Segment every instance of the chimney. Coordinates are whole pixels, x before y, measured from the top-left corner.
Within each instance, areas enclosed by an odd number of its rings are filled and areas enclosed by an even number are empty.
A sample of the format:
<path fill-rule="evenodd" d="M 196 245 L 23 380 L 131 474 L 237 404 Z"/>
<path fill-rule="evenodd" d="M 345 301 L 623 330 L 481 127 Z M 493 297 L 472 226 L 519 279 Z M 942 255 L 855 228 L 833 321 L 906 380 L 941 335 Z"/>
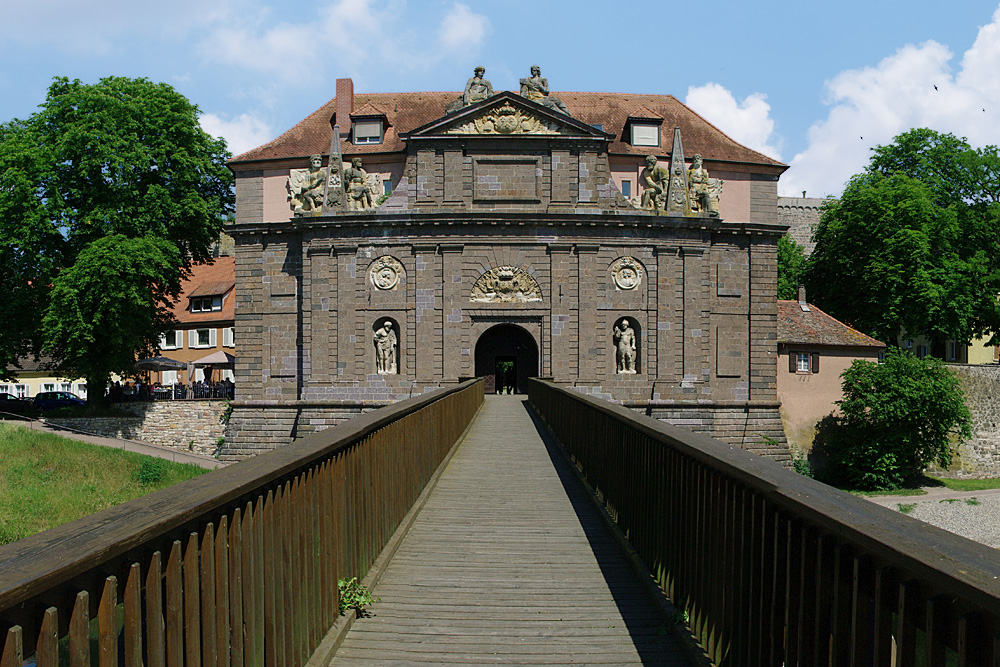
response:
<path fill-rule="evenodd" d="M 342 137 L 346 137 L 351 129 L 351 124 L 350 115 L 353 111 L 354 103 L 354 99 L 353 82 L 351 78 L 337 79 L 336 84 L 336 101 L 335 112 L 336 114 L 335 123 L 340 126 Z"/>
<path fill-rule="evenodd" d="M 798 296 L 797 300 L 800 308 L 803 312 L 810 312 L 810 310 L 806 298 L 806 287 L 802 284 L 798 284 Z"/>

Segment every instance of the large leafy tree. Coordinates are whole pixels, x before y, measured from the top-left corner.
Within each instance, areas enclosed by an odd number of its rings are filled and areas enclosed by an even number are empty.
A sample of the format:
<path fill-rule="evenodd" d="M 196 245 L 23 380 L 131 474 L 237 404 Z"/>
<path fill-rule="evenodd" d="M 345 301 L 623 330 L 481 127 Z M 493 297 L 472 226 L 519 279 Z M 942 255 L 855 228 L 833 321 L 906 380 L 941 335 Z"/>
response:
<path fill-rule="evenodd" d="M 803 247 L 798 244 L 790 236 L 786 235 L 779 239 L 777 250 L 777 299 L 792 300 L 797 298 L 798 286 L 801 282 L 807 262 Z"/>
<path fill-rule="evenodd" d="M 39 111 L 26 120 L 10 122 L 0 127 L 0 241 L 8 241 L 12 251 L 0 257 L 0 286 L 20 291 L 17 303 L 35 306 L 17 322 L 17 330 L 0 339 L 0 361 L 9 361 L 29 348 L 27 341 L 39 342 L 67 371 L 91 369 L 86 376 L 91 386 L 109 373 L 128 371 L 96 336 L 68 335 L 66 328 L 83 316 L 97 318 L 106 331 L 112 328 L 131 334 L 114 339 L 127 359 L 148 349 L 154 333 L 145 324 L 164 330 L 167 310 L 177 295 L 180 276 L 194 263 L 210 260 L 212 246 L 233 207 L 232 176 L 224 164 L 229 155 L 223 140 L 211 137 L 198 126 L 198 108 L 168 85 L 147 80 L 111 77 L 92 85 L 57 77 Z M 137 290 L 125 290 L 97 279 L 87 284 L 97 295 L 69 289 L 68 281 L 113 273 L 149 291 L 154 305 L 152 312 Z M 150 270 L 167 258 L 175 263 L 171 273 Z M 87 252 L 91 245 L 103 239 L 109 240 Z M 91 348 L 80 343 L 91 339 Z"/>
<path fill-rule="evenodd" d="M 157 348 L 159 335 L 171 324 L 172 316 L 163 306 L 175 300 L 180 288 L 179 266 L 182 258 L 177 246 L 170 241 L 152 236 L 132 238 L 112 233 L 85 246 L 71 266 L 60 272 L 54 281 L 49 305 L 43 320 L 46 348 L 62 362 L 62 371 L 71 377 L 85 377 L 89 387 L 106 387 L 112 373 L 127 374 L 133 370 L 137 354 L 147 355 Z M 101 392 L 88 392 L 88 397 Z"/>
<path fill-rule="evenodd" d="M 976 337 L 1000 332 L 1000 203 L 996 203 L 1000 192 L 1000 161 L 995 147 L 977 150 L 953 136 L 922 129 L 901 134 L 892 145 L 877 147 L 867 170 L 850 180 L 840 200 L 828 202 L 815 233 L 816 246 L 804 277 L 812 300 L 834 316 L 892 345 L 901 331 L 923 335 L 936 342 L 952 339 L 967 342 Z"/>
<path fill-rule="evenodd" d="M 823 424 L 817 440 L 825 450 L 827 465 L 824 474 L 829 481 L 852 488 L 867 489 L 895 489 L 914 479 L 933 461 L 945 467 L 951 462 L 951 438 L 954 434 L 960 441 L 971 437 L 971 419 L 958 378 L 938 360 L 929 357 L 922 359 L 904 351 L 890 349 L 883 364 L 856 359 L 843 374 L 843 399 L 839 402 L 841 415 Z"/>

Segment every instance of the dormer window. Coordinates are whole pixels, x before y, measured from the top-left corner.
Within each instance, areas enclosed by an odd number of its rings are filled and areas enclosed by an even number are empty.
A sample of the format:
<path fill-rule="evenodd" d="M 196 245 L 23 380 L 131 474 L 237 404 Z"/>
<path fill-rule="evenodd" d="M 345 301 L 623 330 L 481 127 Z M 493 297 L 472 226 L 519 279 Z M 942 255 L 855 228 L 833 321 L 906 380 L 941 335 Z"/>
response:
<path fill-rule="evenodd" d="M 634 123 L 631 126 L 631 144 L 634 146 L 650 146 L 655 147 L 660 145 L 660 128 L 658 125 Z"/>
<path fill-rule="evenodd" d="M 627 139 L 632 146 L 653 147 L 659 147 L 661 143 L 660 137 L 663 118 L 643 106 L 631 113 L 626 121 L 623 137 Z"/>
<path fill-rule="evenodd" d="M 353 123 L 353 143 L 357 145 L 362 144 L 378 144 L 382 143 L 383 133 L 383 124 L 381 120 L 364 120 Z"/>
<path fill-rule="evenodd" d="M 197 312 L 203 312 L 220 311 L 222 308 L 222 298 L 221 294 L 216 296 L 191 298 L 191 304 L 190 311 L 194 313 Z"/>

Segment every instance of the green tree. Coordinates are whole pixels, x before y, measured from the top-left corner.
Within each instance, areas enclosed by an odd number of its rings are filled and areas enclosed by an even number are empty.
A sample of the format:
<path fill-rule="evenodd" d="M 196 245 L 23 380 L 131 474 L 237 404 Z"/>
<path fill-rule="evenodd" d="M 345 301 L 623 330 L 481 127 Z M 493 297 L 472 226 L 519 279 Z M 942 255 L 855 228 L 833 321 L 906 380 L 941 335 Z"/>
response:
<path fill-rule="evenodd" d="M 152 287 L 157 307 L 151 311 L 134 290 L 103 289 L 98 281 L 92 284 L 106 312 L 127 312 L 131 305 L 135 316 L 152 319 L 124 328 L 138 337 L 114 337 L 126 355 L 149 349 L 148 324 L 167 328 L 166 312 L 176 296 L 179 278 L 193 263 L 211 260 L 211 249 L 233 207 L 232 176 L 224 162 L 230 157 L 223 140 L 211 137 L 198 126 L 198 108 L 167 84 L 112 76 L 92 85 L 57 77 L 39 111 L 24 121 L 15 120 L 0 127 L 0 240 L 11 247 L 7 254 L 0 253 L 0 288 L 17 293 L 16 306 L 33 305 L 0 340 L 0 361 L 9 361 L 39 343 L 70 371 L 81 368 L 81 340 L 54 323 L 61 319 L 77 323 L 79 313 L 92 312 L 91 295 L 66 290 L 67 276 L 99 275 L 98 262 L 106 262 L 108 271 L 137 271 L 132 282 Z M 168 255 L 175 260 L 174 276 L 149 274 L 148 267 Z M 90 364 L 98 364 L 109 352 L 94 339 Z M 142 255 L 117 259 L 110 250 L 126 248 Z M 107 237 L 116 239 L 84 256 L 90 245 Z M 107 370 L 125 370 L 116 359 L 108 358 Z M 146 239 L 145 245 L 129 246 L 122 239 Z M 48 299 L 58 284 L 64 286 L 57 299 Z M 87 382 L 105 373 L 92 369 Z M 75 266 L 85 256 L 86 265 Z M 44 314 L 45 327 L 38 329 Z M 1 314 L 15 307 L 6 305 Z"/>
<path fill-rule="evenodd" d="M 825 478 L 837 484 L 860 489 L 888 489 L 897 488 L 918 476 L 929 463 L 936 462 L 945 467 L 951 460 L 951 435 L 960 441 L 971 437 L 971 419 L 958 378 L 941 361 L 928 357 L 921 359 L 904 351 L 889 349 L 884 364 L 857 360 L 842 374 L 843 398 L 839 403 L 841 415 L 825 423 L 817 437 L 817 443 L 822 443 L 827 459 Z"/>
<path fill-rule="evenodd" d="M 867 171 L 852 178 L 840 199 L 827 204 L 815 233 L 816 247 L 807 267 L 805 279 L 811 299 L 830 314 L 892 345 L 902 330 L 940 342 L 951 339 L 963 342 L 1000 331 L 1000 269 L 1000 204 L 989 201 L 994 195 L 976 190 L 991 180 L 991 172 L 1000 166 L 995 149 L 972 150 L 964 141 L 927 130 L 914 130 L 898 137 L 894 145 L 877 147 Z"/>
<path fill-rule="evenodd" d="M 785 235 L 779 239 L 777 250 L 777 299 L 792 300 L 797 298 L 798 285 L 802 282 L 807 261 L 803 247 L 798 244 L 789 236 Z"/>
<path fill-rule="evenodd" d="M 112 373 L 127 375 L 133 371 L 137 354 L 147 356 L 157 348 L 160 334 L 170 325 L 172 317 L 163 305 L 175 301 L 180 289 L 179 267 L 182 254 L 172 242 L 154 237 L 128 238 L 118 233 L 92 241 L 81 251 L 73 265 L 62 271 L 54 280 L 50 305 L 44 317 L 43 328 L 46 346 L 61 362 L 61 370 L 70 377 L 85 377 L 90 388 L 106 387 Z M 88 396 L 99 393 L 91 390 Z"/>

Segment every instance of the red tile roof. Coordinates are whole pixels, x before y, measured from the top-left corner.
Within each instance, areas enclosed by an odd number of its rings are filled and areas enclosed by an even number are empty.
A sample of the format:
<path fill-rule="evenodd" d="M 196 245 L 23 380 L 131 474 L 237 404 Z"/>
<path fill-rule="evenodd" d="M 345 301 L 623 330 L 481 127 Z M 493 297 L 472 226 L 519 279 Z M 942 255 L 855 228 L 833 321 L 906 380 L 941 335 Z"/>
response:
<path fill-rule="evenodd" d="M 592 125 L 601 124 L 606 132 L 618 135 L 608 149 L 613 154 L 665 155 L 671 150 L 674 127 L 680 127 L 686 156 L 701 153 L 706 160 L 738 162 L 779 167 L 785 167 L 782 163 L 739 144 L 672 96 L 667 95 L 554 91 L 576 119 Z M 350 119 L 335 119 L 341 130 L 342 152 L 347 155 L 401 152 L 406 148 L 399 135 L 443 117 L 445 106 L 459 96 L 458 92 L 412 92 L 354 94 L 354 114 L 361 112 L 384 111 L 388 123 L 382 144 L 353 145 L 349 141 Z M 295 126 L 272 141 L 233 158 L 231 163 L 297 158 L 329 153 L 336 102 L 335 97 Z M 661 145 L 657 147 L 634 147 L 622 140 L 626 121 L 630 116 L 663 118 L 661 129 Z"/>
<path fill-rule="evenodd" d="M 827 314 L 812 304 L 807 304 L 809 312 L 803 311 L 798 301 L 788 300 L 778 300 L 777 341 L 782 343 L 856 347 L 873 347 L 884 348 L 884 344 L 858 331 Z"/>
<path fill-rule="evenodd" d="M 184 324 L 235 320 L 235 296 L 233 292 L 235 281 L 235 257 L 217 257 L 212 264 L 195 265 L 192 269 L 192 275 L 182 282 L 182 295 L 172 310 L 173 316 L 178 323 Z M 225 294 L 221 311 L 190 313 L 190 298 L 194 296 L 213 296 Z"/>

